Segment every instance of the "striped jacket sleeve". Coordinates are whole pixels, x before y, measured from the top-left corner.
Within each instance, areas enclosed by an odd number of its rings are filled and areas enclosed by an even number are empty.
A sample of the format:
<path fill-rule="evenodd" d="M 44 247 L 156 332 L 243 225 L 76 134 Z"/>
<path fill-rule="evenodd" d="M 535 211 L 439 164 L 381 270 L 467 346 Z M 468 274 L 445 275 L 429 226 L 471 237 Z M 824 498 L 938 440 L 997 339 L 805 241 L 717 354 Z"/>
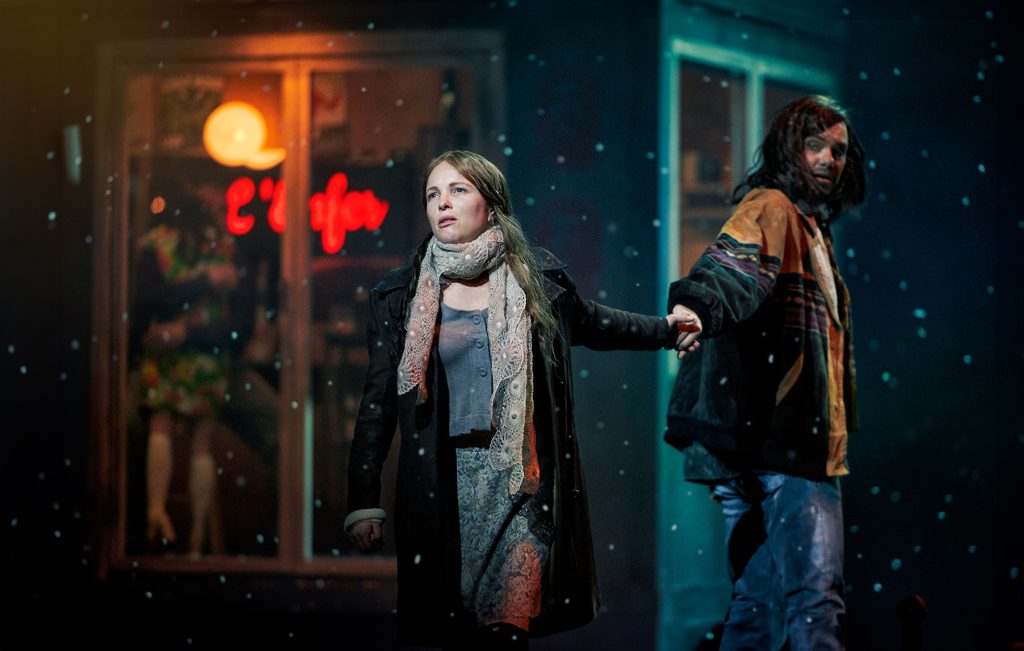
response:
<path fill-rule="evenodd" d="M 795 250 L 793 243 L 800 227 L 799 213 L 786 196 L 777 190 L 755 191 L 759 193 L 744 200 L 725 224 L 716 239 L 705 251 L 686 277 L 676 281 L 670 286 L 668 308 L 681 304 L 699 314 L 706 337 L 715 336 L 754 314 L 771 292 L 788 248 L 791 255 Z"/>

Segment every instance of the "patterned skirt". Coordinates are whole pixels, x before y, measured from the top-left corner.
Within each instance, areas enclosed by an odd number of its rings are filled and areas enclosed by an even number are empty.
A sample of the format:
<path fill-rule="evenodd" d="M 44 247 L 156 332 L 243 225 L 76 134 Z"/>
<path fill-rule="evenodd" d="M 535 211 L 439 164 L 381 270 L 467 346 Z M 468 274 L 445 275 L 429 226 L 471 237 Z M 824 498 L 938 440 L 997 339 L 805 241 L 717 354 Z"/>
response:
<path fill-rule="evenodd" d="M 203 417 L 215 417 L 224 402 L 227 385 L 227 369 L 223 357 L 191 351 L 173 351 L 163 355 L 146 357 L 142 360 L 141 367 L 142 400 L 144 405 L 152 410 L 165 411 L 182 416 Z"/>
<path fill-rule="evenodd" d="M 464 608 L 476 614 L 479 626 L 505 622 L 529 631 L 529 621 L 540 613 L 543 569 L 548 561 L 550 546 L 539 539 L 532 529 L 529 495 L 510 497 L 508 493 L 508 470 L 493 470 L 488 461 L 488 450 L 484 447 L 457 447 L 456 452 L 457 484 L 461 546 L 461 590 Z"/>

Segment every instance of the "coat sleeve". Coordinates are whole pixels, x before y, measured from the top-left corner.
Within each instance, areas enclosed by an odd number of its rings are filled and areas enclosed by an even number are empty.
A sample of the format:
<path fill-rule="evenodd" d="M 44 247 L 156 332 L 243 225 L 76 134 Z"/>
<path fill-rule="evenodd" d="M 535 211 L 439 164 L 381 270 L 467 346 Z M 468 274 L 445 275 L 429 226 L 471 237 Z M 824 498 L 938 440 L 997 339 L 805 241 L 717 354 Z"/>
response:
<path fill-rule="evenodd" d="M 596 350 L 654 350 L 671 347 L 671 334 L 669 325 L 664 317 L 634 313 L 609 307 L 590 300 L 584 300 L 578 295 L 575 285 L 564 270 L 559 270 L 557 280 L 564 290 L 571 310 L 570 327 L 570 340 L 572 345 L 581 345 Z"/>
<path fill-rule="evenodd" d="M 375 288 L 371 293 L 369 302 L 371 310 L 367 331 L 369 361 L 362 399 L 358 411 L 350 454 L 348 479 L 349 483 L 348 511 L 380 507 L 381 473 L 393 439 L 397 423 L 397 369 L 391 353 L 391 339 L 390 334 L 395 326 L 390 320 L 386 303 Z"/>
<path fill-rule="evenodd" d="M 799 216 L 791 202 L 780 191 L 768 190 L 760 197 L 741 205 L 726 223 L 721 232 L 692 268 L 688 276 L 672 283 L 669 290 L 668 310 L 680 304 L 694 311 L 701 319 L 705 336 L 715 336 L 752 316 L 771 292 L 782 264 L 785 248 L 794 228 L 799 228 Z"/>

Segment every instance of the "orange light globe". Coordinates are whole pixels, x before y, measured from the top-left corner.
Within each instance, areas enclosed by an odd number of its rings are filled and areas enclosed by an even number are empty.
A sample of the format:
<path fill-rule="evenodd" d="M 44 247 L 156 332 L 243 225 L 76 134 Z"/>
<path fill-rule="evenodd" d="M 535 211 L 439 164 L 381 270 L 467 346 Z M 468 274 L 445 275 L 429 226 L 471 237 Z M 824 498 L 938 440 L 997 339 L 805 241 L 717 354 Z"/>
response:
<path fill-rule="evenodd" d="M 208 116 L 203 129 L 203 140 L 205 148 L 211 157 L 219 163 L 226 166 L 238 166 L 243 165 L 261 150 L 266 140 L 267 130 L 265 118 L 254 106 L 244 102 L 232 101 L 221 105 Z"/>

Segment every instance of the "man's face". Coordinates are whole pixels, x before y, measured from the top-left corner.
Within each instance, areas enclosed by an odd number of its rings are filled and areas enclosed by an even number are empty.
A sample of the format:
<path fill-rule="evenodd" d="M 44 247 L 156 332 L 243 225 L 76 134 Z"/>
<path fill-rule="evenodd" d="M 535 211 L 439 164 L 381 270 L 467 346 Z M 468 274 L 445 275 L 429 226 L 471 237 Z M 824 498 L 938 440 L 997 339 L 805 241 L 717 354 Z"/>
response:
<path fill-rule="evenodd" d="M 808 137 L 804 140 L 803 157 L 823 196 L 831 194 L 845 166 L 848 147 L 848 131 L 845 123 L 839 122 L 821 133 Z"/>

